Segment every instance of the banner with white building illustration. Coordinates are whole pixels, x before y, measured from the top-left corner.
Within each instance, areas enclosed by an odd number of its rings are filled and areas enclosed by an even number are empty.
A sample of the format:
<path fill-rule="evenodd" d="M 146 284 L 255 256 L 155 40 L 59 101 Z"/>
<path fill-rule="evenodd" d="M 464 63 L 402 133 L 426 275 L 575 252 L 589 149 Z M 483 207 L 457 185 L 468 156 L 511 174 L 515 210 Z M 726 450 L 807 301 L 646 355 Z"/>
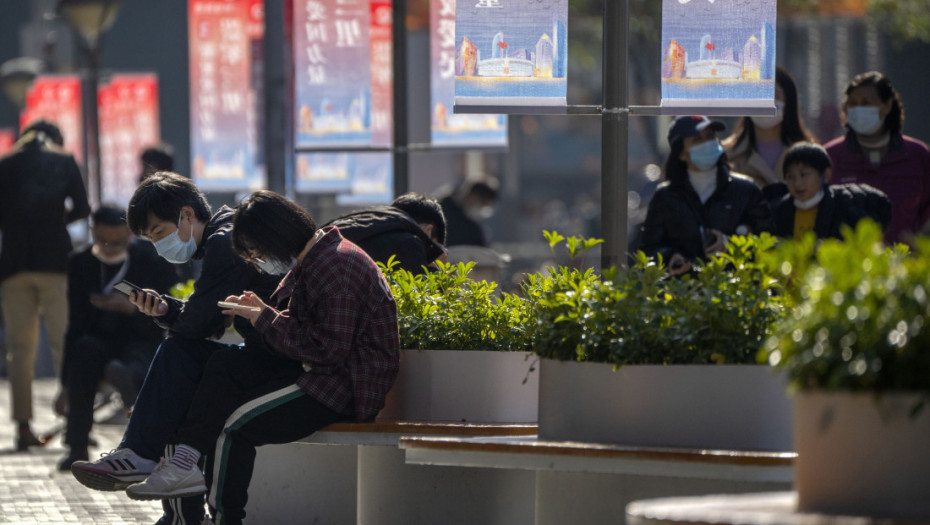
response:
<path fill-rule="evenodd" d="M 710 113 L 710 108 L 772 108 L 775 84 L 776 30 L 776 0 L 663 0 L 661 90 L 663 107 L 708 108 L 704 113 Z"/>
<path fill-rule="evenodd" d="M 455 14 L 455 106 L 499 106 L 503 108 L 510 106 L 565 106 L 567 89 L 567 14 L 568 0 L 457 0 Z"/>

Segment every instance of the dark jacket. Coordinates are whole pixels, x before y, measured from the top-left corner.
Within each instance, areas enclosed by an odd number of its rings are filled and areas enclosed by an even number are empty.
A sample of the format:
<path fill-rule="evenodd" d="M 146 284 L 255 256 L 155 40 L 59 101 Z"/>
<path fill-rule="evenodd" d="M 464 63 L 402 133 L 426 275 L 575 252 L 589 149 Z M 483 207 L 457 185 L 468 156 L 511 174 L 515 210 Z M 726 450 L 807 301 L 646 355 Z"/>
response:
<path fill-rule="evenodd" d="M 225 317 L 216 303 L 232 295 L 240 295 L 244 291 L 253 291 L 267 302 L 282 276 L 265 274 L 244 260 L 233 250 L 231 238 L 234 210 L 224 205 L 206 224 L 201 241 L 192 258 L 202 261 L 200 276 L 194 283 L 194 293 L 185 301 L 165 296 L 169 309 L 165 315 L 154 318 L 157 323 L 173 335 L 191 339 L 216 338 L 225 332 Z M 245 340 L 246 344 L 264 346 L 261 337 L 247 320 L 236 316 L 235 327 Z"/>
<path fill-rule="evenodd" d="M 686 177 L 681 180 L 664 182 L 660 184 L 650 202 L 642 229 L 641 248 L 649 257 L 661 254 L 666 263 L 673 254 L 679 253 L 692 261 L 705 258 L 702 232 L 715 228 L 726 235 L 736 234 L 739 226 L 745 226 L 749 233 L 771 232 L 773 228 L 771 212 L 759 188 L 750 178 L 729 171 L 727 166 L 718 167 L 716 191 L 702 204 L 698 195 Z"/>
<path fill-rule="evenodd" d="M 443 248 L 429 237 L 412 218 L 400 210 L 390 207 L 384 207 L 360 211 L 335 219 L 325 226 L 337 226 L 343 237 L 362 248 L 374 261 L 384 263 L 393 255 L 399 263 L 399 267 L 415 274 L 423 273 L 425 268 L 443 254 Z"/>
<path fill-rule="evenodd" d="M 111 281 L 126 280 L 142 287 L 165 293 L 178 281 L 174 266 L 158 256 L 151 242 L 136 240 L 130 244 L 124 273 L 120 275 L 121 265 L 105 265 L 91 253 L 91 247 L 72 255 L 69 262 L 68 287 L 69 320 L 65 338 L 65 346 L 62 379 L 66 378 L 69 365 L 70 348 L 83 336 L 95 336 L 116 345 L 121 345 L 131 341 L 151 340 L 152 355 L 165 332 L 152 323 L 149 317 L 137 311 L 132 314 L 124 314 L 96 308 L 90 301 L 92 295 L 101 294 Z"/>
<path fill-rule="evenodd" d="M 72 242 L 66 227 L 68 223 L 88 217 L 90 209 L 81 173 L 73 157 L 40 134 L 35 140 L 27 141 L 0 160 L 0 230 L 3 236 L 0 254 L 0 281 L 22 271 L 64 273 L 68 272 L 68 255 L 72 250 Z M 68 198 L 71 202 L 70 210 L 65 209 Z"/>
<path fill-rule="evenodd" d="M 446 246 L 463 245 L 489 246 L 487 235 L 481 224 L 469 217 L 455 199 L 450 195 L 443 198 L 439 202 L 447 223 L 447 233 Z"/>
<path fill-rule="evenodd" d="M 841 228 L 844 224 L 854 228 L 859 220 L 868 217 L 881 225 L 883 231 L 887 229 L 891 218 L 892 203 L 883 192 L 864 184 L 844 184 L 825 187 L 823 199 L 818 205 L 814 228 L 817 238 L 841 238 Z M 785 238 L 793 238 L 796 207 L 790 194 L 782 198 L 774 210 L 776 235 Z"/>

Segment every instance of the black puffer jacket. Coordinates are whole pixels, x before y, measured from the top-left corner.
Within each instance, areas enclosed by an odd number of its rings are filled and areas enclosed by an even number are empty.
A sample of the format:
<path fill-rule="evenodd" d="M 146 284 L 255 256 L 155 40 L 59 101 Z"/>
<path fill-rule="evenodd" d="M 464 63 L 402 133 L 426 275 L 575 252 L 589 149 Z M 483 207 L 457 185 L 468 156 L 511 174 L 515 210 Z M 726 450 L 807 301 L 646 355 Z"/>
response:
<path fill-rule="evenodd" d="M 705 258 L 703 233 L 711 229 L 716 229 L 727 235 L 736 235 L 738 226 L 745 226 L 748 233 L 773 232 L 773 227 L 771 211 L 757 185 L 748 177 L 730 172 L 727 166 L 719 166 L 717 176 L 717 188 L 704 204 L 686 177 L 682 180 L 666 181 L 660 184 L 650 202 L 642 229 L 641 248 L 649 257 L 661 254 L 666 263 L 674 253 L 679 253 L 692 261 Z"/>
<path fill-rule="evenodd" d="M 841 238 L 841 226 L 846 225 L 853 227 L 862 219 L 868 217 L 881 225 L 884 232 L 887 228 L 891 217 L 892 203 L 886 194 L 866 184 L 843 184 L 824 187 L 824 197 L 818 205 L 814 228 L 817 238 Z M 790 194 L 782 198 L 775 207 L 775 215 L 776 235 L 780 237 L 793 238 L 796 207 Z"/>
<path fill-rule="evenodd" d="M 428 266 L 443 253 L 443 248 L 431 239 L 410 216 L 398 209 L 391 207 L 381 207 L 355 212 L 336 219 L 327 224 L 336 226 L 344 237 L 360 247 L 376 262 L 386 263 L 391 256 L 395 255 L 400 267 L 416 274 L 424 273 L 424 266 Z"/>

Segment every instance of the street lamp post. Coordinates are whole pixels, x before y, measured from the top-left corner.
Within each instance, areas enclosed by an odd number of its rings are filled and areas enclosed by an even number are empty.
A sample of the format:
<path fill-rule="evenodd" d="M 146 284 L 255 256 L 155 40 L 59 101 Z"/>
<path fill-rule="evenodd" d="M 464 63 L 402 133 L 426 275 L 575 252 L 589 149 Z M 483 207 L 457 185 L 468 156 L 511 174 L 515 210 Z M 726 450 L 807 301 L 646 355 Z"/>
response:
<path fill-rule="evenodd" d="M 9 100 L 19 109 L 24 108 L 26 95 L 30 85 L 44 69 L 44 65 L 41 60 L 33 57 L 18 57 L 6 61 L 0 67 L 0 89 Z"/>
<path fill-rule="evenodd" d="M 120 0 L 59 0 L 58 5 L 58 12 L 67 22 L 72 29 L 81 36 L 88 68 L 88 72 L 84 100 L 86 120 L 86 130 L 87 164 L 90 183 L 94 185 L 92 193 L 99 205 L 102 194 L 102 183 L 101 179 L 98 110 L 97 93 L 99 81 L 99 71 L 101 52 L 101 35 L 111 27 L 115 20 Z"/>

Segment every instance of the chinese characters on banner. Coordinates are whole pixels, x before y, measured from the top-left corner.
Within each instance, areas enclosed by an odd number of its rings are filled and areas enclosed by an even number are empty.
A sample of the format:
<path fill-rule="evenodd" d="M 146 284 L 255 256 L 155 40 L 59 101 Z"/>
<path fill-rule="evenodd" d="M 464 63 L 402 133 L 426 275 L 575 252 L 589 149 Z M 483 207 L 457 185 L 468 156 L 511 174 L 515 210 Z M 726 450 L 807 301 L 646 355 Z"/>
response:
<path fill-rule="evenodd" d="M 502 114 L 454 114 L 452 109 L 455 97 L 456 55 L 455 17 L 456 7 L 456 0 L 430 0 L 431 96 L 431 142 L 436 145 L 469 147 L 490 146 L 507 146 L 507 116 Z"/>
<path fill-rule="evenodd" d="M 12 148 L 15 142 L 16 137 L 16 133 L 14 129 L 6 128 L 0 128 L 0 156 L 7 154 Z"/>
<path fill-rule="evenodd" d="M 294 6 L 294 45 L 296 80 L 295 142 L 298 147 L 332 148 L 365 146 L 388 147 L 392 146 L 393 100 L 393 76 L 392 47 L 393 17 L 391 0 L 298 0 Z M 296 160 L 296 190 L 310 193 L 337 193 L 337 203 L 349 205 L 391 202 L 393 195 L 392 157 L 387 153 L 334 152 L 298 153 Z"/>
<path fill-rule="evenodd" d="M 464 0 L 456 3 L 455 18 L 455 105 L 501 106 L 502 111 L 506 106 L 565 106 L 567 93 L 567 14 L 568 0 Z"/>
<path fill-rule="evenodd" d="M 775 38 L 776 0 L 663 0 L 662 27 L 662 67 L 661 80 L 662 106 L 700 108 L 748 108 L 773 107 L 776 46 Z M 711 111 L 695 111 L 706 114 Z"/>
<path fill-rule="evenodd" d="M 335 147 L 371 145 L 373 140 L 370 41 L 371 8 L 369 0 L 296 0 L 294 4 L 295 109 L 295 143 L 297 147 L 331 146 Z"/>
<path fill-rule="evenodd" d="M 157 144 L 160 140 L 158 80 L 155 74 L 112 75 L 107 84 L 98 87 L 98 112 L 101 164 L 101 201 L 127 205 L 138 183 L 142 170 L 140 155 L 145 148 Z"/>
<path fill-rule="evenodd" d="M 46 119 L 56 124 L 61 131 L 64 141 L 64 149 L 74 156 L 79 165 L 83 165 L 84 153 L 84 142 L 81 88 L 82 82 L 80 77 L 75 75 L 43 75 L 36 78 L 26 95 L 26 104 L 20 116 L 20 125 L 21 129 L 36 119 Z"/>
<path fill-rule="evenodd" d="M 252 56 L 253 45 L 250 39 L 250 29 L 256 24 L 249 18 L 258 15 L 251 0 L 189 0 L 188 7 L 191 100 L 191 138 L 192 176 L 202 190 L 252 190 L 260 188 L 263 182 L 262 169 L 257 164 L 257 136 L 253 127 L 257 125 L 252 65 L 253 61 L 261 58 Z"/>

